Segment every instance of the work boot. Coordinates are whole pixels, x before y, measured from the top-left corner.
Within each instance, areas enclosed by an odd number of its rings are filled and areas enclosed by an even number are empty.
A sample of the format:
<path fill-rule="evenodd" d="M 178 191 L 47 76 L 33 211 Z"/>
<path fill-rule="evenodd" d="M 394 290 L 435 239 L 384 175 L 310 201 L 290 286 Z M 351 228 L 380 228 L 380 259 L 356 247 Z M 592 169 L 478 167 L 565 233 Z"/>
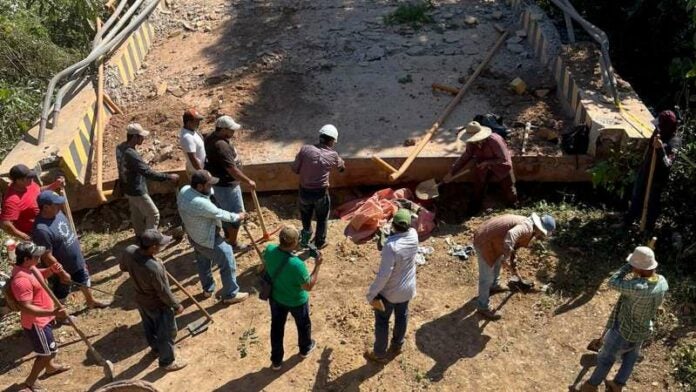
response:
<path fill-rule="evenodd" d="M 622 392 L 623 387 L 624 386 L 612 380 L 605 380 L 605 387 L 607 392 Z"/>
<path fill-rule="evenodd" d="M 307 230 L 301 230 L 300 237 L 300 244 L 301 248 L 307 248 L 312 235 L 312 231 L 311 230 L 305 231 Z"/>
<path fill-rule="evenodd" d="M 383 365 L 387 363 L 388 359 L 384 356 L 379 356 L 373 351 L 366 351 L 364 354 L 364 358 L 372 362 Z"/>
<path fill-rule="evenodd" d="M 598 392 L 598 386 L 594 386 L 589 383 L 589 381 L 586 381 L 586 382 L 582 384 L 579 390 L 581 392 Z"/>
<path fill-rule="evenodd" d="M 477 309 L 477 313 L 486 319 L 492 321 L 496 321 L 501 319 L 502 317 L 500 313 L 492 311 L 493 310 L 487 309 Z"/>

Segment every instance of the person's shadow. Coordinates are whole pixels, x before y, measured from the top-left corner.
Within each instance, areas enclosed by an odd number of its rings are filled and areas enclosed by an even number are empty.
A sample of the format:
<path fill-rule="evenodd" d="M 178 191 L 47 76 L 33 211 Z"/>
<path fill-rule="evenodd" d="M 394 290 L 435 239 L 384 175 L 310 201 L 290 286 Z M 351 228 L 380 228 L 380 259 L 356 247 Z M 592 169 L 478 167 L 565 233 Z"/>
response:
<path fill-rule="evenodd" d="M 249 373 L 239 378 L 232 380 L 216 389 L 212 392 L 246 391 L 244 392 L 262 391 L 270 384 L 285 373 L 289 371 L 302 361 L 300 354 L 296 354 L 283 362 L 281 369 L 277 371 L 273 370 L 269 367 L 264 367 L 253 373 Z"/>
<path fill-rule="evenodd" d="M 473 358 L 485 349 L 490 337 L 483 334 L 483 330 L 487 324 L 479 325 L 480 319 L 476 312 L 476 298 L 473 298 L 460 308 L 444 316 L 424 324 L 416 331 L 416 345 L 420 351 L 434 359 L 436 363 L 426 374 L 429 379 L 436 382 L 441 380 L 448 368 L 463 358 Z"/>
<path fill-rule="evenodd" d="M 350 371 L 344 374 L 332 381 L 328 381 L 329 373 L 329 369 L 331 362 L 331 356 L 333 349 L 329 348 L 325 348 L 321 355 L 320 364 L 312 391 L 314 392 L 329 391 L 359 391 L 362 383 L 374 376 L 382 370 L 386 364 L 377 364 L 369 362 L 360 367 Z M 394 357 L 389 357 L 391 361 Z"/>

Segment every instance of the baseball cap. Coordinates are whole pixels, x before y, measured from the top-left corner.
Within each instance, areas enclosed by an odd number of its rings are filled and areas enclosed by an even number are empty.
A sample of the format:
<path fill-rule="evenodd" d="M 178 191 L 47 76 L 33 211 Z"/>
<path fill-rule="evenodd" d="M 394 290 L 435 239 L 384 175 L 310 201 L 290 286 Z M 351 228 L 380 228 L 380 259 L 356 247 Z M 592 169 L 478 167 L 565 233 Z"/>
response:
<path fill-rule="evenodd" d="M 186 110 L 183 115 L 183 121 L 186 122 L 192 120 L 200 120 L 204 119 L 204 116 L 194 107 L 193 107 Z"/>
<path fill-rule="evenodd" d="M 43 190 L 39 195 L 37 199 L 37 203 L 39 207 L 46 205 L 65 204 L 65 197 L 61 196 L 54 192 L 50 190 Z"/>
<path fill-rule="evenodd" d="M 221 128 L 226 129 L 237 130 L 241 128 L 241 125 L 236 122 L 235 121 L 232 117 L 225 115 L 223 116 L 222 116 L 217 119 L 215 124 L 216 128 Z"/>
<path fill-rule="evenodd" d="M 154 245 L 165 245 L 172 241 L 172 237 L 161 234 L 158 230 L 154 229 L 148 229 L 141 234 L 139 238 L 141 248 L 148 248 Z"/>
<path fill-rule="evenodd" d="M 127 126 L 126 130 L 128 135 L 139 135 L 144 137 L 148 136 L 150 132 L 146 130 L 138 123 L 132 123 Z"/>
<path fill-rule="evenodd" d="M 46 248 L 42 246 L 37 245 L 30 241 L 24 241 L 19 243 L 15 249 L 16 258 L 19 265 L 27 258 L 32 257 L 39 257 L 46 253 Z"/>
<path fill-rule="evenodd" d="M 23 164 L 17 164 L 11 168 L 9 172 L 9 176 L 12 181 L 30 177 L 36 177 L 36 172 Z"/>
<path fill-rule="evenodd" d="M 627 261 L 630 265 L 636 268 L 643 270 L 653 270 L 657 268 L 658 264 L 655 258 L 654 251 L 650 248 L 646 246 L 637 246 L 631 255 L 628 256 Z"/>
<path fill-rule="evenodd" d="M 196 170 L 191 176 L 191 182 L 190 184 L 193 189 L 198 185 L 205 184 L 209 183 L 213 185 L 217 184 L 219 182 L 219 178 L 213 176 L 206 170 Z"/>
<path fill-rule="evenodd" d="M 401 208 L 395 214 L 392 221 L 392 224 L 396 225 L 403 228 L 407 228 L 411 226 L 411 211 L 407 209 Z"/>

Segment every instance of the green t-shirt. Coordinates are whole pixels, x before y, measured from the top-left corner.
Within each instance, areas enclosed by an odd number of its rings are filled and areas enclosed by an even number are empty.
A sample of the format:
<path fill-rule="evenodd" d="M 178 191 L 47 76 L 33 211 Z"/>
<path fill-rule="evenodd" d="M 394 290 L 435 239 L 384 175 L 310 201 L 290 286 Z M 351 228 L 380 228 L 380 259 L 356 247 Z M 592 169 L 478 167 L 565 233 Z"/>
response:
<path fill-rule="evenodd" d="M 301 287 L 310 281 L 310 275 L 304 263 L 299 257 L 291 255 L 287 252 L 281 250 L 277 244 L 269 244 L 264 251 L 264 257 L 265 265 L 269 275 L 273 279 L 272 286 L 272 299 L 279 303 L 288 307 L 295 307 L 303 305 L 309 300 L 309 293 Z M 273 277 L 277 270 L 289 257 L 289 260 L 280 273 L 274 280 Z"/>

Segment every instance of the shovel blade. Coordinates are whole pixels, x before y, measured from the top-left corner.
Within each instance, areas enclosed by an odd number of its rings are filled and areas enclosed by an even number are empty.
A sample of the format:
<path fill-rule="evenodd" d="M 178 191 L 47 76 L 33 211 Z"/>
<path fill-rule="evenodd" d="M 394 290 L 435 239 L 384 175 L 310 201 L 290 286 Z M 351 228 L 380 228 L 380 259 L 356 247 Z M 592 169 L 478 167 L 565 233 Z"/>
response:
<path fill-rule="evenodd" d="M 207 319 L 203 318 L 192 322 L 187 325 L 187 329 L 190 333 L 193 337 L 194 336 L 201 333 L 206 331 L 208 329 L 208 325 L 209 323 Z"/>
<path fill-rule="evenodd" d="M 435 179 L 430 179 L 420 183 L 416 188 L 415 192 L 417 197 L 422 200 L 429 200 L 434 198 L 439 197 L 438 184 Z"/>

